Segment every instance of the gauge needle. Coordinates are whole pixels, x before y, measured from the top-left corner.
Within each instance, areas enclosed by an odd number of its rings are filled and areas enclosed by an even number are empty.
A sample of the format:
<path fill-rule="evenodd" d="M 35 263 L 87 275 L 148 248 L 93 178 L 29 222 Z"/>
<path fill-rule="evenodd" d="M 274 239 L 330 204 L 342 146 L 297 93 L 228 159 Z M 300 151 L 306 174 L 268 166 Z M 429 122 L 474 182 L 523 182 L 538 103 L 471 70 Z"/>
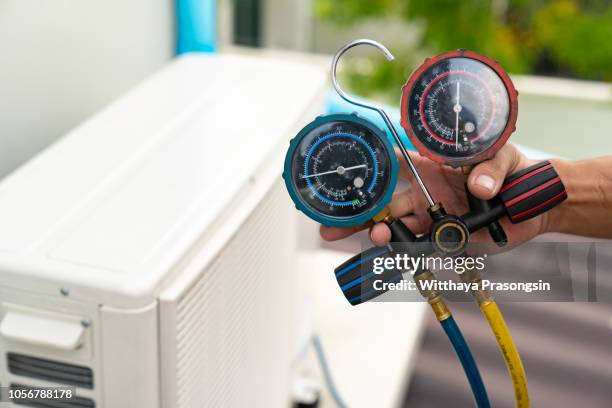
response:
<path fill-rule="evenodd" d="M 361 168 L 365 168 L 368 166 L 365 164 L 361 165 L 359 165 L 348 167 L 339 166 L 337 169 L 329 171 L 313 174 L 300 177 L 303 179 L 313 177 L 330 174 L 336 173 L 339 174 L 344 174 L 344 172 L 355 169 Z"/>
<path fill-rule="evenodd" d="M 456 117 L 455 130 L 455 142 L 456 150 L 458 150 L 459 138 L 459 114 L 462 109 L 461 105 L 460 104 L 460 82 L 457 82 L 456 97 L 456 103 L 453 108 Z"/>

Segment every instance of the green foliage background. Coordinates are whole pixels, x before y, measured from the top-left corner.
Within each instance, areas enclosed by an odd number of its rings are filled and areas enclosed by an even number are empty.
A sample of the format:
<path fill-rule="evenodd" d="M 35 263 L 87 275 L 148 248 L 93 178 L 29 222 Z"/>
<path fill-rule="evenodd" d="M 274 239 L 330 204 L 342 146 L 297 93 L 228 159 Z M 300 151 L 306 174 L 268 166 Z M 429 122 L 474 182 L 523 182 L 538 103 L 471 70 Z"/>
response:
<path fill-rule="evenodd" d="M 403 83 L 413 68 L 427 55 L 432 55 L 453 49 L 465 48 L 477 51 L 496 59 L 510 72 L 571 77 L 595 80 L 612 80 L 612 0 L 315 0 L 315 14 L 321 19 L 340 25 L 349 26 L 369 18 L 384 18 L 398 17 L 423 28 L 418 49 L 393 50 L 398 62 L 390 64 L 378 58 L 366 76 L 360 75 L 357 69 L 350 68 L 346 72 L 353 91 L 365 94 L 397 92 L 397 84 Z"/>

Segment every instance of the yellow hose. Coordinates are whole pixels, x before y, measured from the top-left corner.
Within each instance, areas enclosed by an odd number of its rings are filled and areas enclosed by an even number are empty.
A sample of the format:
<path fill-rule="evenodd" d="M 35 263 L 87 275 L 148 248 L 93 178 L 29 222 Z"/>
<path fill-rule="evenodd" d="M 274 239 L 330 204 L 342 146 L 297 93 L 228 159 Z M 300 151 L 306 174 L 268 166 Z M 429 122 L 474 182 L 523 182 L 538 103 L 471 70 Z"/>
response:
<path fill-rule="evenodd" d="M 516 408 L 526 408 L 530 407 L 526 374 L 519 355 L 509 330 L 497 305 L 494 301 L 490 300 L 480 304 L 480 308 L 487 320 L 495 336 L 504 359 L 514 387 L 516 403 Z"/>

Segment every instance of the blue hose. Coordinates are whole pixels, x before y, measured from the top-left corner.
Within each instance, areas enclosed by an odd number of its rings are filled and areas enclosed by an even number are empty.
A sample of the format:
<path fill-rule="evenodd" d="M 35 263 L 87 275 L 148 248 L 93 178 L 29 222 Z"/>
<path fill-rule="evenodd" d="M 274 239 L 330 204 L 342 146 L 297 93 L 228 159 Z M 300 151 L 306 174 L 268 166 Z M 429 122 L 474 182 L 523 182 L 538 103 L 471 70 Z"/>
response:
<path fill-rule="evenodd" d="M 489 408 L 491 407 L 487 393 L 482 379 L 474 358 L 462 334 L 453 317 L 452 316 L 440 322 L 444 330 L 452 344 L 459 359 L 462 365 L 470 385 L 478 408 Z"/>
<path fill-rule="evenodd" d="M 347 405 L 343 401 L 337 388 L 333 380 L 330 368 L 325 355 L 321 341 L 318 335 L 313 335 L 312 340 L 313 345 L 321 366 L 323 372 L 324 380 L 327 385 L 328 389 L 338 408 L 347 408 Z"/>

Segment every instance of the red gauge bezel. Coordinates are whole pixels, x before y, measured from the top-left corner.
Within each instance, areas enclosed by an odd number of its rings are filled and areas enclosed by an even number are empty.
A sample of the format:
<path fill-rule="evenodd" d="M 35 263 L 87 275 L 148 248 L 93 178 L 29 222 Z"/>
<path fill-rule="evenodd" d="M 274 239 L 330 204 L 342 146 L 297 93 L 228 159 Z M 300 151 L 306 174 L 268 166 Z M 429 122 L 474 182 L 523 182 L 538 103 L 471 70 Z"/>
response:
<path fill-rule="evenodd" d="M 466 50 L 456 50 L 441 54 L 431 58 L 427 58 L 411 75 L 406 83 L 402 88 L 401 105 L 401 125 L 407 134 L 410 140 L 421 155 L 439 163 L 450 165 L 456 167 L 475 164 L 491 158 L 506 142 L 510 136 L 516 129 L 516 122 L 518 114 L 518 94 L 509 76 L 504 70 L 499 63 L 487 57 L 472 51 Z M 410 123 L 408 116 L 408 104 L 414 87 L 425 71 L 441 61 L 450 58 L 467 58 L 475 60 L 485 64 L 497 74 L 502 81 L 507 91 L 509 98 L 509 114 L 507 123 L 502 133 L 494 143 L 485 150 L 471 157 L 462 159 L 450 160 L 429 149 L 419 140 Z"/>

